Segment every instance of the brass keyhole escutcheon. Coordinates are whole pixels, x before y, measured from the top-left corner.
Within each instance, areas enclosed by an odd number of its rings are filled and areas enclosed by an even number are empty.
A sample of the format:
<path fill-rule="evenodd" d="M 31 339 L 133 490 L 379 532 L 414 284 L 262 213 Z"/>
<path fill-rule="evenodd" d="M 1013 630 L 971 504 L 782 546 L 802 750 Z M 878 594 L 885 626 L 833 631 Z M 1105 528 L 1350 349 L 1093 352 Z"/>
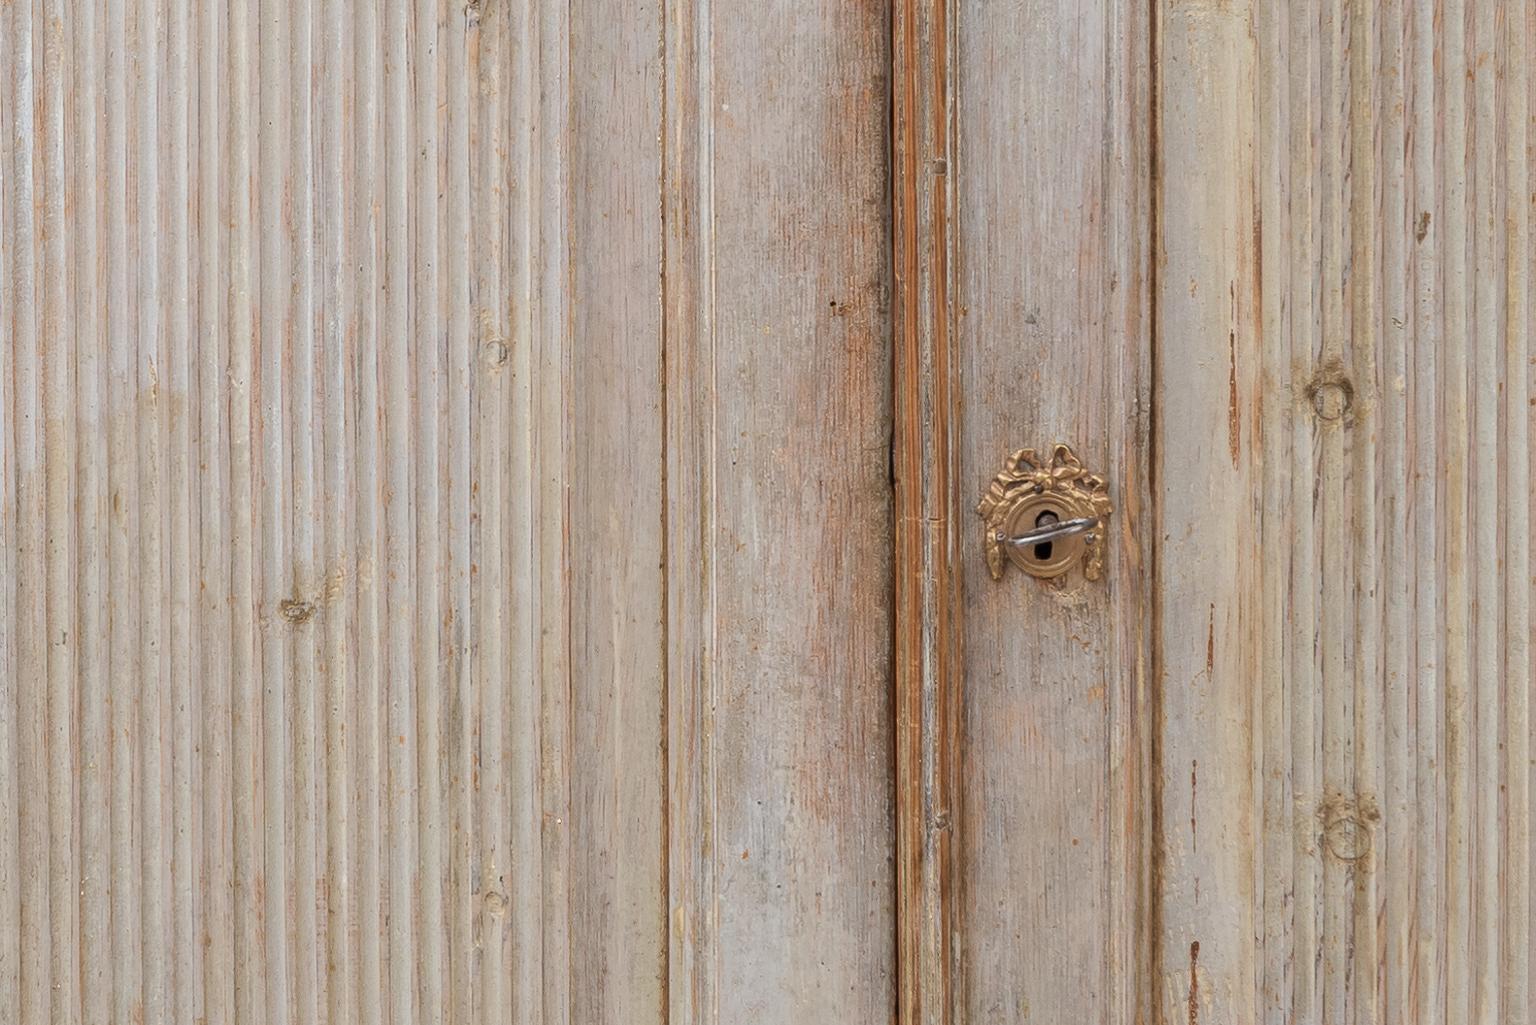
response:
<path fill-rule="evenodd" d="M 985 523 L 984 546 L 992 578 L 1001 579 L 1007 562 L 1038 579 L 1054 579 L 1080 565 L 1087 580 L 1102 578 L 1105 529 L 1112 509 L 1105 479 L 1087 471 L 1068 445 L 1056 444 L 1049 459 L 1040 458 L 1033 449 L 1022 449 L 1010 456 L 1005 467 L 993 480 L 977 508 Z"/>

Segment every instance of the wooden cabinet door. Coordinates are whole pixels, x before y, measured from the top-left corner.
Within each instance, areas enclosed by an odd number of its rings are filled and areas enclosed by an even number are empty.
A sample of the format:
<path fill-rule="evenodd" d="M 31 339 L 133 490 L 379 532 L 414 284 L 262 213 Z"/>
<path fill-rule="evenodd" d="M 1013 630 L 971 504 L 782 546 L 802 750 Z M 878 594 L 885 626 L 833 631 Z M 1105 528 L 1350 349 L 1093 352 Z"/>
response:
<path fill-rule="evenodd" d="M 574 0 L 16 1 L 0 10 L 0 1022 L 150 1025 L 631 1025 L 890 1021 L 896 977 L 891 668 L 889 16 L 880 4 Z"/>
<path fill-rule="evenodd" d="M 106 0 L 5 0 L 0 28 L 0 1022 L 100 1025 L 957 1025 L 1233 1023 L 1517 1025 L 1531 1020 L 1531 580 L 1532 8 L 1525 0 L 817 0 Z M 1094 486 L 1092 552 L 1046 580 L 1007 560 L 977 506 L 1004 469 Z"/>
<path fill-rule="evenodd" d="M 901 1007 L 911 1022 L 1522 1022 L 1530 1019 L 1530 704 L 1531 46 L 1536 19 L 1526 4 L 1379 2 L 953 3 L 898 5 L 895 38 L 897 663 Z M 990 578 L 974 503 L 1010 452 L 1063 442 L 1108 481 L 1114 505 L 1103 578 Z"/>
<path fill-rule="evenodd" d="M 1156 496 L 1148 434 L 1155 419 L 1152 351 L 1150 26 L 1142 4 L 906 4 L 896 30 L 898 681 L 902 870 L 902 1005 L 911 1022 L 1134 1021 L 1141 1008 L 1144 951 L 1155 933 L 1145 843 L 1157 819 L 1150 776 L 1157 695 L 1149 674 L 1149 631 L 1154 630 L 1152 526 Z M 1114 510 L 1105 524 L 1106 573 L 1089 582 L 1080 566 L 1054 581 L 1038 581 L 1013 568 L 992 580 L 976 503 L 1013 452 L 1029 447 L 1047 458 L 1060 441 L 1112 484 Z M 1192 402 L 1226 404 L 1225 378 L 1219 392 L 1198 383 Z"/>

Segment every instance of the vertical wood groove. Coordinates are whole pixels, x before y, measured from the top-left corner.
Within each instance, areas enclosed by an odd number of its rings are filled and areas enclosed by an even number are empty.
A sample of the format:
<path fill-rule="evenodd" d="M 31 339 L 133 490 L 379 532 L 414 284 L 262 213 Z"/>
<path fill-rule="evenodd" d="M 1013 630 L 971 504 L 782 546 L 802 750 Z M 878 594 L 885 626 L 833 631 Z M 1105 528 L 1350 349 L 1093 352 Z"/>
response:
<path fill-rule="evenodd" d="M 1521 45 L 1530 35 L 1529 16 L 1493 0 L 1372 4 L 1341 0 L 1322 9 L 1258 13 L 1255 174 L 1263 246 L 1261 347 L 1267 417 L 1262 446 L 1265 621 L 1262 741 L 1264 848 L 1257 868 L 1262 947 L 1261 1005 L 1270 1021 L 1512 1022 L 1529 1020 L 1529 599 L 1529 84 Z"/>
<path fill-rule="evenodd" d="M 882 197 L 887 21 L 877 8 L 800 17 L 704 0 L 615 11 L 593 0 L 271 0 L 197 5 L 184 0 L 18 0 L 0 7 L 0 956 L 0 1020 L 46 1023 L 577 1025 L 879 1018 L 893 1003 L 893 951 L 868 937 L 891 932 L 888 623 L 888 246 Z M 847 548 L 843 523 L 874 523 Z M 761 405 L 774 416 L 728 420 Z"/>

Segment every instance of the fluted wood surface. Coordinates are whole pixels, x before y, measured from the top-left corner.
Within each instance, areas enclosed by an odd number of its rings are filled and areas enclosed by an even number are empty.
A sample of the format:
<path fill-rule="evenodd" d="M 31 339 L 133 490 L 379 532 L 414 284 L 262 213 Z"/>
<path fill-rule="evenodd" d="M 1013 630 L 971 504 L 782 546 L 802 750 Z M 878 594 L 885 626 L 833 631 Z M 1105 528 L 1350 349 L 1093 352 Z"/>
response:
<path fill-rule="evenodd" d="M 1154 1005 L 1167 1021 L 1510 1023 L 1531 1021 L 1531 516 L 1532 329 L 1531 53 L 1536 9 L 1500 0 L 1207 4 L 1170 1 L 1158 7 L 1158 200 L 1157 449 L 1160 685 L 1164 688 L 1159 775 L 1162 823 L 1154 852 L 1161 948 Z"/>
<path fill-rule="evenodd" d="M 886 16 L 877 6 L 812 10 L 745 2 L 633 4 L 418 0 L 12 1 L 0 13 L 0 1020 L 46 1023 L 594 1023 L 876 1021 L 894 1004 L 890 743 L 885 174 Z"/>

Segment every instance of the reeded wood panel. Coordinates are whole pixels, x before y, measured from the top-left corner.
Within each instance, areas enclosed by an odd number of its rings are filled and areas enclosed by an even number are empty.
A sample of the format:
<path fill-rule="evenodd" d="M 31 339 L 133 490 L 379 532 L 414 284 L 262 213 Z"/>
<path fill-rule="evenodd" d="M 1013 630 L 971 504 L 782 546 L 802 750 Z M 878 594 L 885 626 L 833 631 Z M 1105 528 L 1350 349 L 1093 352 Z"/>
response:
<path fill-rule="evenodd" d="M 1536 16 L 1526 3 L 1332 0 L 1314 5 L 1163 3 L 1158 20 L 1158 369 L 1159 593 L 1164 704 L 1158 861 L 1161 978 L 1157 1013 L 1181 1021 L 1493 1023 L 1531 1020 L 1530 657 L 1531 73 Z"/>
<path fill-rule="evenodd" d="M 1265 379 L 1262 504 L 1264 643 L 1260 694 L 1264 845 L 1259 891 L 1265 940 L 1260 1011 L 1270 1021 L 1519 1022 L 1533 1015 L 1530 993 L 1530 428 L 1531 326 L 1530 53 L 1536 16 L 1526 3 L 1338 2 L 1312 16 L 1257 7 L 1256 175 L 1263 235 L 1259 346 Z"/>
<path fill-rule="evenodd" d="M 678 1023 L 885 1020 L 894 994 L 889 665 L 889 552 L 885 15 L 876 5 L 806 14 L 785 5 L 289 0 L 237 3 L 17 0 L 0 8 L 0 469 L 0 1021 L 98 1023 Z"/>

